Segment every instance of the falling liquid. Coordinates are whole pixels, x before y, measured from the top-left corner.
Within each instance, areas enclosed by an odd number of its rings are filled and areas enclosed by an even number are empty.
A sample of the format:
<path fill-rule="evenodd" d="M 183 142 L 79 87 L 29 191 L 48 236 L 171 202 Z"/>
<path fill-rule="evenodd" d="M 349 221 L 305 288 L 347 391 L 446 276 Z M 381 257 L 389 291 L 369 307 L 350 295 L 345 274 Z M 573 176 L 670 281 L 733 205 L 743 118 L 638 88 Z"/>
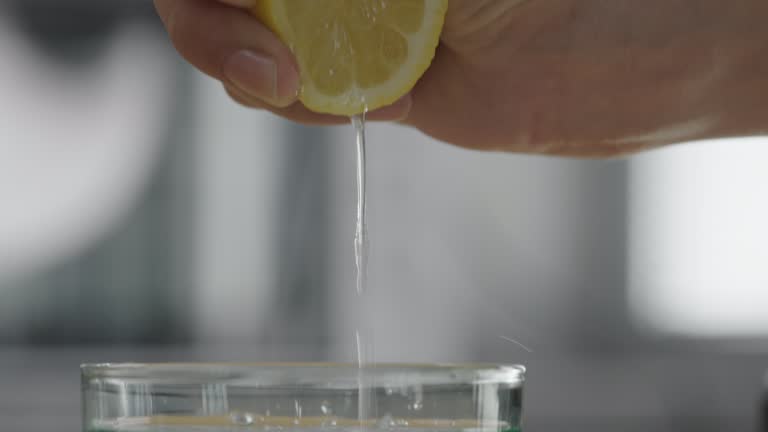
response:
<path fill-rule="evenodd" d="M 365 368 L 372 360 L 372 333 L 369 328 L 369 324 L 364 312 L 366 304 L 367 292 L 367 276 L 368 244 L 366 218 L 366 150 L 365 127 L 365 113 L 351 118 L 352 124 L 355 132 L 357 155 L 357 207 L 354 243 L 356 274 L 356 313 L 355 338 L 358 368 L 358 415 L 361 429 L 364 429 L 365 422 L 370 418 L 369 410 L 371 405 L 373 393 L 371 386 L 366 386 Z"/>
<path fill-rule="evenodd" d="M 356 288 L 356 292 L 359 299 L 365 295 L 367 278 L 367 259 L 368 247 L 366 217 L 366 152 L 365 127 L 365 119 L 364 114 L 352 117 L 352 123 L 355 131 L 357 155 L 357 205 L 355 239 Z M 358 356 L 359 363 L 363 360 Z"/>

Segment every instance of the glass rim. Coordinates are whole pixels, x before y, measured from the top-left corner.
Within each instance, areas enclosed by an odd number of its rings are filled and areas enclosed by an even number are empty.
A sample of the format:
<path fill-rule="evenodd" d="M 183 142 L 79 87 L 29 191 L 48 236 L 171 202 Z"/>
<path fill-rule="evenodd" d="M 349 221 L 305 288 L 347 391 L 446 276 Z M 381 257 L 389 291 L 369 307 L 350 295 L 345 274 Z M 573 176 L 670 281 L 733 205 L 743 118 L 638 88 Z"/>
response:
<path fill-rule="evenodd" d="M 361 370 L 357 363 L 329 362 L 188 362 L 132 363 L 85 363 L 80 366 L 82 376 L 95 379 L 102 378 L 119 378 L 136 377 L 137 373 L 146 373 L 167 372 L 171 373 L 188 372 L 225 371 L 256 372 L 263 370 L 308 371 L 312 369 L 347 371 L 356 373 Z M 525 381 L 526 368 L 519 364 L 489 363 L 414 363 L 379 362 L 363 365 L 362 370 L 376 374 L 399 373 L 460 374 L 468 380 L 476 381 L 479 377 L 486 382 L 521 383 Z"/>

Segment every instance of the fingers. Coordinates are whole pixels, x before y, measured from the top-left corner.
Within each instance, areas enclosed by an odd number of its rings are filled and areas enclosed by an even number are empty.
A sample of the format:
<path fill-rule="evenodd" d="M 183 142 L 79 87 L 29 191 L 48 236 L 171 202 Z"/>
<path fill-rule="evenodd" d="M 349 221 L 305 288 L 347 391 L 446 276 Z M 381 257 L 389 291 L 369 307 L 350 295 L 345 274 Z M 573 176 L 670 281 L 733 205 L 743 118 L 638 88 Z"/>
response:
<path fill-rule="evenodd" d="M 230 86 L 225 86 L 226 90 L 230 97 L 239 103 L 247 107 L 265 109 L 277 115 L 299 123 L 321 125 L 330 125 L 345 124 L 351 121 L 347 117 L 316 113 L 309 110 L 298 102 L 286 107 L 274 107 L 260 100 L 251 97 L 237 88 Z M 366 119 L 376 121 L 402 121 L 409 115 L 412 105 L 412 99 L 410 93 L 403 97 L 391 105 L 372 111 L 366 115 Z"/>
<path fill-rule="evenodd" d="M 279 107 L 287 107 L 294 103 L 298 94 L 299 82 L 298 68 L 291 52 L 274 34 L 246 11 L 232 6 L 246 7 L 254 2 L 246 0 L 154 0 L 156 8 L 176 48 L 185 59 L 205 73 L 240 91 L 251 99 L 260 100 Z"/>
<path fill-rule="evenodd" d="M 205 73 L 223 82 L 228 94 L 235 100 L 245 106 L 269 110 L 278 115 L 300 123 L 329 125 L 348 123 L 349 118 L 312 112 L 296 101 L 300 83 L 297 64 L 291 52 L 278 38 L 247 11 L 257 0 L 154 0 L 156 8 L 166 28 L 175 47 L 186 60 Z M 413 102 L 409 94 L 391 105 L 368 113 L 366 118 L 376 121 L 400 121 L 408 116 Z"/>

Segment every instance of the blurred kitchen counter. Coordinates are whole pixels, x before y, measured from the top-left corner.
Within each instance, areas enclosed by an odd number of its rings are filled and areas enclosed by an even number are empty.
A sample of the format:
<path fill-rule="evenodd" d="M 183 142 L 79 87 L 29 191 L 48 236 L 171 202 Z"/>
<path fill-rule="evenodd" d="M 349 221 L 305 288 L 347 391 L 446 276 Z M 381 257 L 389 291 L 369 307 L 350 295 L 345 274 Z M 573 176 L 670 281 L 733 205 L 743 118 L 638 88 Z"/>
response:
<path fill-rule="evenodd" d="M 526 417 L 526 432 L 564 430 L 571 432 L 608 430 L 612 431 L 699 432 L 732 430 L 746 432 L 758 430 L 763 376 L 768 366 L 768 356 L 761 354 L 648 354 L 628 356 L 545 355 L 539 354 L 517 357 L 529 367 L 525 401 Z M 3 432 L 80 431 L 79 365 L 84 362 L 242 361 L 321 360 L 316 353 L 302 352 L 302 347 L 258 348 L 211 346 L 207 347 L 29 348 L 10 347 L 0 348 L 0 416 Z"/>

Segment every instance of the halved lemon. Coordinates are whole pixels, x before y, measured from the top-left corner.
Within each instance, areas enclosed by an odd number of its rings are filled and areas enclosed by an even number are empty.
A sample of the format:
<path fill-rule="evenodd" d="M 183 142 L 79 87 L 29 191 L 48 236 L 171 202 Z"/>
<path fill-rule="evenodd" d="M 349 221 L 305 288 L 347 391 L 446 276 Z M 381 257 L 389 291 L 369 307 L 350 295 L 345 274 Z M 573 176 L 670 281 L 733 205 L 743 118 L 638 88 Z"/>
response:
<path fill-rule="evenodd" d="M 389 105 L 408 93 L 430 65 L 438 45 L 449 0 L 257 0 L 253 13 L 290 47 L 298 62 L 302 83 L 299 98 L 306 107 L 317 112 L 349 116 Z"/>

